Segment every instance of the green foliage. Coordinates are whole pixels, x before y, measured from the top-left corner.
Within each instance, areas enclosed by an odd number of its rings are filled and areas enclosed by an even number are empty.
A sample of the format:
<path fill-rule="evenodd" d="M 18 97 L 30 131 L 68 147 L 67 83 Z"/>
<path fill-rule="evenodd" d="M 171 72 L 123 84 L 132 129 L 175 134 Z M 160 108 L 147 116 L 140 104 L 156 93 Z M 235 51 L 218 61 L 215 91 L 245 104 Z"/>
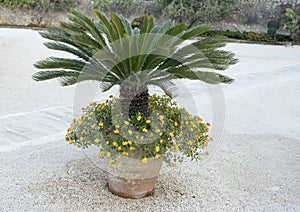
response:
<path fill-rule="evenodd" d="M 210 36 L 226 36 L 226 37 L 235 39 L 252 41 L 265 42 L 275 42 L 274 37 L 273 37 L 266 33 L 262 33 L 248 32 L 231 31 L 227 30 L 225 31 L 216 30 L 212 31 L 208 31 L 203 35 Z M 276 41 L 284 42 L 291 41 L 290 37 L 286 35 L 278 34 L 276 36 Z"/>
<path fill-rule="evenodd" d="M 268 29 L 269 28 L 273 28 L 277 30 L 278 28 L 279 30 L 280 25 L 279 21 L 275 19 L 270 20 L 267 24 Z"/>
<path fill-rule="evenodd" d="M 94 8 L 95 9 L 99 9 L 97 8 L 105 9 L 109 9 L 110 7 L 110 6 L 114 5 L 129 6 L 133 4 L 133 0 L 95 0 L 94 2 L 93 0 Z"/>
<path fill-rule="evenodd" d="M 201 160 L 206 151 L 203 151 L 208 144 L 210 138 L 208 133 L 210 124 L 202 121 L 201 117 L 191 115 L 183 108 L 179 108 L 178 105 L 167 96 L 159 96 L 154 94 L 150 99 L 150 107 L 153 117 L 147 118 L 139 114 L 131 118 L 127 118 L 120 111 L 120 101 L 111 97 L 104 103 L 99 104 L 95 102 L 84 108 L 82 116 L 78 119 L 74 119 L 66 135 L 66 141 L 80 148 L 86 148 L 92 145 L 100 147 L 100 157 L 106 157 L 113 161 L 111 163 L 115 168 L 120 156 L 131 156 L 136 153 L 140 155 L 141 162 L 146 163 L 147 158 L 153 158 L 160 159 L 171 165 L 181 161 L 186 157 Z"/>
<path fill-rule="evenodd" d="M 23 8 L 32 9 L 42 8 L 45 10 L 55 10 L 59 11 L 67 9 L 73 6 L 77 2 L 74 0 L 0 0 L 0 5 L 12 9 L 19 8 L 19 9 Z"/>
<path fill-rule="evenodd" d="M 230 78 L 212 71 L 207 71 L 207 68 L 211 69 L 224 70 L 229 66 L 237 62 L 232 53 L 218 50 L 225 45 L 224 37 L 206 38 L 189 45 L 182 45 L 183 41 L 200 35 L 210 28 L 206 25 L 201 25 L 187 30 L 187 24 L 180 24 L 176 25 L 170 20 L 159 26 L 154 26 L 152 16 L 147 16 L 144 21 L 140 29 L 136 28 L 132 28 L 130 23 L 123 17 L 112 14 L 110 20 L 101 12 L 95 11 L 98 20 L 94 21 L 83 14 L 73 10 L 69 18 L 70 22 L 62 22 L 60 27 L 53 27 L 40 33 L 43 37 L 53 42 L 45 43 L 48 48 L 60 51 L 69 52 L 78 58 L 73 59 L 51 57 L 36 63 L 35 67 L 48 70 L 38 72 L 33 75 L 33 79 L 40 81 L 55 78 L 60 78 L 63 86 L 70 85 L 83 81 L 90 80 L 99 81 L 103 91 L 107 90 L 116 85 L 125 85 L 133 82 L 137 83 L 136 87 L 152 85 L 158 86 L 170 96 L 174 94 L 174 84 L 172 81 L 177 78 L 185 78 L 193 80 L 201 80 L 205 82 L 215 84 L 223 82 L 228 83 L 232 81 Z"/>
<path fill-rule="evenodd" d="M 202 23 L 208 23 L 211 21 L 213 21 L 225 16 L 228 15 L 235 10 L 237 6 L 238 0 L 157 0 L 158 4 L 160 5 L 163 10 L 163 15 L 170 18 L 178 20 L 180 22 L 184 21 L 188 21 L 191 27 L 195 22 L 199 21 Z"/>
<path fill-rule="evenodd" d="M 267 34 L 273 37 L 275 41 L 276 39 L 276 33 L 280 26 L 280 22 L 278 20 L 274 19 L 272 20 L 270 20 L 267 24 L 268 29 Z"/>
<path fill-rule="evenodd" d="M 297 14 L 294 10 L 290 8 L 286 8 L 286 12 L 285 15 L 290 19 L 285 23 L 284 28 L 288 30 L 289 30 L 291 38 L 292 38 L 293 42 L 293 43 L 297 42 L 297 38 L 298 39 L 295 34 L 299 34 L 298 35 L 299 38 L 300 28 L 300 15 Z"/>
<path fill-rule="evenodd" d="M 41 26 L 41 23 L 46 14 L 50 11 L 65 11 L 76 5 L 78 0 L 0 0 L 0 6 L 3 6 L 12 10 L 25 9 L 29 9 L 34 21 L 33 25 Z"/>

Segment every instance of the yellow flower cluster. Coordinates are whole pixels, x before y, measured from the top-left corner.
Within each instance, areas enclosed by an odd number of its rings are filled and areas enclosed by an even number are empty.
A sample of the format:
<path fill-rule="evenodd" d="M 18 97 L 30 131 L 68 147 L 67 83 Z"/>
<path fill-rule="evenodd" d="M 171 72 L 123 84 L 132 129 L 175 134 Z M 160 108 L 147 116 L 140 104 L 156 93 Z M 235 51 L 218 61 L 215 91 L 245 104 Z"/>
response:
<path fill-rule="evenodd" d="M 112 124 L 110 117 L 112 117 L 111 111 L 112 107 L 117 107 L 120 102 L 111 96 L 107 102 L 99 104 L 93 103 L 88 107 L 83 109 L 83 113 L 82 117 L 78 119 L 74 119 L 72 124 L 67 130 L 66 140 L 69 144 L 73 144 L 81 148 L 85 148 L 91 145 L 95 145 L 102 150 L 98 155 L 100 157 L 108 157 L 113 168 L 119 168 L 117 161 L 121 156 L 131 157 L 134 151 L 142 154 L 141 162 L 145 164 L 148 163 L 150 158 L 160 159 L 165 161 L 173 166 L 175 161 L 172 162 L 172 158 L 177 152 L 181 152 L 186 156 L 200 160 L 202 160 L 203 153 L 202 149 L 207 147 L 210 139 L 208 134 L 210 123 L 203 122 L 201 117 L 191 115 L 183 108 L 178 108 L 176 104 L 166 97 L 154 95 L 150 98 L 149 108 L 153 111 L 151 118 L 145 117 L 140 113 L 133 117 L 127 118 L 120 112 Z M 153 139 L 153 143 L 147 144 L 151 139 Z M 162 115 L 160 111 L 165 111 Z"/>

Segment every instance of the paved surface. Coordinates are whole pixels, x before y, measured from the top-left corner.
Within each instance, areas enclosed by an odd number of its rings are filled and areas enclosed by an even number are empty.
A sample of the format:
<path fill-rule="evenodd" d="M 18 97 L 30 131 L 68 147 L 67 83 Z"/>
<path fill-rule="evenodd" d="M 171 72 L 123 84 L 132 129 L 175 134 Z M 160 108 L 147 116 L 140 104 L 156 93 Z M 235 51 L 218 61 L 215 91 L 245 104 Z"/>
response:
<path fill-rule="evenodd" d="M 0 211 L 300 211 L 300 168 L 299 164 L 300 160 L 300 72 L 300 47 L 292 47 L 240 44 L 229 44 L 227 48 L 235 52 L 240 60 L 239 64 L 232 67 L 227 73 L 236 80 L 234 84 L 221 86 L 224 102 L 213 102 L 215 107 L 211 106 L 211 95 L 216 90 L 194 82 L 185 82 L 181 85 L 189 92 L 182 91 L 178 101 L 192 110 L 196 107 L 198 112 L 215 126 L 223 119 L 213 121 L 218 112 L 223 112 L 226 118 L 225 127 L 216 130 L 220 132 L 224 131 L 209 160 L 203 163 L 193 163 L 185 164 L 172 171 L 163 171 L 154 196 L 140 200 L 128 200 L 117 197 L 108 192 L 106 184 L 106 177 L 102 175 L 97 164 L 88 159 L 89 152 L 70 147 L 64 140 L 64 135 L 72 117 L 72 105 L 74 101 L 75 87 L 60 88 L 55 81 L 36 83 L 31 80 L 31 75 L 36 71 L 32 66 L 33 62 L 50 54 L 42 45 L 43 41 L 35 31 L 25 30 L 0 29 L 0 175 Z M 189 93 L 191 93 L 195 101 L 189 104 Z M 104 98 L 109 94 L 98 94 L 98 98 Z"/>
<path fill-rule="evenodd" d="M 53 108 L 34 112 L 30 112 L 18 114 L 9 115 L 0 117 L 0 151 L 9 151 L 16 150 L 22 147 L 29 145 L 39 144 L 47 141 L 51 136 L 55 135 L 65 133 L 66 129 L 70 124 L 72 119 L 72 112 L 73 112 L 71 107 L 56 107 L 58 108 Z"/>

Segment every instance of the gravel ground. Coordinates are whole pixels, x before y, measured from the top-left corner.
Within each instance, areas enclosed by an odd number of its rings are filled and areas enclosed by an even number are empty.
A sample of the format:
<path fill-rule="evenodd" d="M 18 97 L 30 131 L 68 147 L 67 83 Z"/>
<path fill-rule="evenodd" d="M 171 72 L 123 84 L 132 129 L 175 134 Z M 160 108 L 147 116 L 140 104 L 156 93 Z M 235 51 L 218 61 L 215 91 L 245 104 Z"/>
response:
<path fill-rule="evenodd" d="M 1 163 L 0 168 L 1 172 L 0 183 L 1 188 L 0 201 L 1 211 L 134 211 L 300 211 L 300 180 L 298 175 L 300 171 L 299 163 L 300 157 L 299 141 L 275 135 L 262 135 L 256 136 L 244 134 L 225 134 L 223 142 L 208 162 L 204 164 L 196 163 L 189 163 L 178 167 L 160 176 L 154 195 L 140 200 L 123 199 L 112 194 L 108 191 L 105 175 L 102 175 L 98 167 L 88 159 L 83 151 L 71 148 L 61 140 L 59 135 L 47 144 L 41 145 L 24 147 L 21 151 L 0 153 Z"/>
<path fill-rule="evenodd" d="M 207 97 L 198 92 L 204 90 L 199 84 L 187 82 L 185 85 L 196 100 L 196 104 L 204 118 L 216 125 L 213 115 L 220 111 L 226 114 L 226 125 L 216 129 L 220 136 L 216 141 L 211 155 L 204 163 L 185 163 L 172 170 L 163 170 L 153 196 L 139 200 L 123 199 L 112 194 L 108 190 L 105 176 L 94 163 L 90 161 L 85 151 L 70 147 L 64 141 L 64 121 L 57 132 L 41 136 L 30 136 L 26 142 L 19 144 L 13 139 L 7 141 L 4 135 L 8 135 L 7 130 L 13 130 L 15 126 L 0 126 L 0 211 L 300 211 L 300 144 L 300 108 L 299 63 L 300 47 L 273 46 L 246 44 L 229 44 L 227 48 L 235 52 L 240 60 L 239 64 L 232 67 L 227 73 L 236 79 L 235 84 L 222 86 L 225 105 L 220 104 L 217 110 L 207 108 Z M 36 83 L 29 78 L 35 71 L 32 66 L 33 62 L 48 55 L 48 51 L 41 45 L 43 41 L 35 31 L 14 29 L 0 29 L 0 122 L 20 119 L 29 116 L 38 121 L 33 125 L 36 131 L 45 129 L 42 124 L 48 121 L 37 115 L 40 110 L 52 107 L 73 105 L 74 87 L 60 88 L 55 81 Z M 14 148 L 9 149 L 5 142 L 14 143 Z M 26 127 L 32 126 L 26 123 Z"/>

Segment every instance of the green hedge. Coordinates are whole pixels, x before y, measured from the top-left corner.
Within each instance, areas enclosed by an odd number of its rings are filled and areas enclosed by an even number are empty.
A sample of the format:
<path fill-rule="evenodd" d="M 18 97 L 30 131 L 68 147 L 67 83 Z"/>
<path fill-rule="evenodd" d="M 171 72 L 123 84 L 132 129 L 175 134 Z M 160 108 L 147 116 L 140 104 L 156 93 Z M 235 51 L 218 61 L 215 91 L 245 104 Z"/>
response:
<path fill-rule="evenodd" d="M 276 40 L 274 40 L 274 38 L 266 33 L 244 32 L 236 31 L 231 31 L 227 30 L 225 31 L 217 30 L 213 30 L 205 33 L 205 36 L 225 36 L 229 38 L 235 39 L 252 41 L 265 42 L 276 42 L 274 41 L 283 42 L 290 42 L 291 40 L 290 36 L 281 34 L 277 34 L 276 36 Z"/>
<path fill-rule="evenodd" d="M 11 9 L 20 9 L 24 8 L 35 9 L 38 7 L 40 10 L 40 8 L 61 11 L 63 11 L 70 8 L 76 4 L 77 2 L 77 0 L 0 0 L 0 6 L 2 6 Z"/>

